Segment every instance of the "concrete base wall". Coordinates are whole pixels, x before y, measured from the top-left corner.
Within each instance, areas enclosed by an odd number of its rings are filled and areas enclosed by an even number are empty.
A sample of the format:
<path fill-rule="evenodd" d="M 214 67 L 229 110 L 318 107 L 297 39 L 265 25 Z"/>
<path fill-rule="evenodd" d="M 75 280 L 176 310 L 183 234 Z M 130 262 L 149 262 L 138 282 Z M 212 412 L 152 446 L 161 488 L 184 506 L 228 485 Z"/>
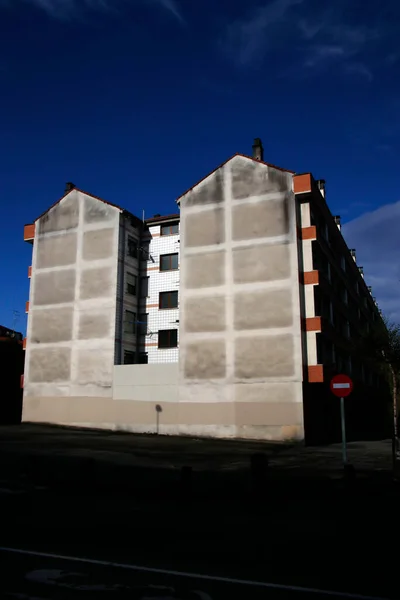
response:
<path fill-rule="evenodd" d="M 302 403 L 294 403 L 289 400 L 296 391 L 295 383 L 243 386 L 232 403 L 224 393 L 225 385 L 209 390 L 212 402 L 202 400 L 203 386 L 194 386 L 184 401 L 179 399 L 179 364 L 150 364 L 146 365 L 122 365 L 114 367 L 113 388 L 113 397 L 30 396 L 24 398 L 24 421 L 49 423 L 147 433 L 206 436 L 222 438 L 237 438 L 276 440 L 301 439 L 303 434 L 302 423 Z"/>
<path fill-rule="evenodd" d="M 24 409 L 24 422 L 43 422 L 66 425 L 120 430 L 144 433 L 153 433 L 157 432 L 167 435 L 185 435 L 206 436 L 222 438 L 236 438 L 275 440 L 302 439 L 303 431 L 301 426 L 283 426 L 281 421 L 302 423 L 302 415 L 296 412 L 296 406 L 291 403 L 282 404 L 238 403 L 199 403 L 167 402 L 160 404 L 154 401 L 149 402 L 133 400 L 111 400 L 107 398 L 79 397 L 49 397 L 35 398 L 25 398 Z M 161 407 L 161 411 L 157 413 L 156 404 Z"/>

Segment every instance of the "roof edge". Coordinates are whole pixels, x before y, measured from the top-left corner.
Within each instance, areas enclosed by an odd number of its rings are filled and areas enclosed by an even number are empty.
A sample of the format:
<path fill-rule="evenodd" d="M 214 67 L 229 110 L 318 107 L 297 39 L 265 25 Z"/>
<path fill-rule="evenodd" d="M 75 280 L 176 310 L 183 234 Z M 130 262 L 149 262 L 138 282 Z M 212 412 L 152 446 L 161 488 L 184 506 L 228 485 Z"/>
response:
<path fill-rule="evenodd" d="M 258 160 L 250 156 L 237 152 L 211 171 L 196 183 L 179 196 L 176 201 L 179 205 L 181 198 L 191 191 L 198 185 L 219 169 L 226 165 L 229 161 L 238 156 L 252 161 L 256 163 L 260 164 L 285 172 L 287 172 L 293 175 L 295 174 L 295 171 L 289 170 L 272 164 L 264 161 Z"/>
<path fill-rule="evenodd" d="M 147 219 L 145 219 L 145 223 L 148 224 L 155 224 L 164 221 L 179 220 L 180 218 L 180 213 L 172 213 L 174 214 L 165 215 L 165 216 L 161 215 L 158 217 L 154 217 Z"/>
<path fill-rule="evenodd" d="M 71 193 L 75 191 L 82 193 L 97 200 L 102 202 L 107 205 L 111 206 L 117 209 L 121 212 L 125 212 L 131 214 L 130 212 L 117 205 L 107 201 L 95 195 L 85 191 L 77 187 L 72 188 L 74 189 L 69 190 L 60 198 L 42 213 L 35 219 L 34 218 L 33 224 L 45 215 L 53 208 L 69 195 Z M 134 216 L 136 215 L 131 215 Z"/>

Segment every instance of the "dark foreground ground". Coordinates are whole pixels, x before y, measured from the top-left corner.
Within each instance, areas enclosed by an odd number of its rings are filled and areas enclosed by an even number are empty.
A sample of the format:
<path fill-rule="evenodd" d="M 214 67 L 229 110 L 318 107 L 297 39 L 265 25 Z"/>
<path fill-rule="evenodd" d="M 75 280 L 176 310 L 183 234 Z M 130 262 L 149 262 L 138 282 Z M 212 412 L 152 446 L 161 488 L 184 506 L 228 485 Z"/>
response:
<path fill-rule="evenodd" d="M 0 507 L 1 511 L 0 558 L 3 596 L 23 598 L 57 598 L 115 594 L 133 598 L 177 598 L 181 599 L 333 597 L 326 594 L 259 586 L 166 573 L 172 571 L 292 586 L 342 591 L 384 598 L 400 598 L 398 568 L 398 514 L 400 491 L 390 474 L 390 441 L 349 444 L 349 458 L 357 472 L 356 481 L 343 481 L 339 446 L 309 449 L 298 446 L 162 437 L 66 429 L 47 426 L 22 425 L 0 429 Z M 250 456 L 261 451 L 269 457 L 267 477 L 255 486 L 250 467 Z M 14 554 L 3 550 L 10 547 L 42 553 L 46 556 Z M 48 556 L 52 554 L 105 561 L 98 564 Z M 156 572 L 131 569 L 131 565 L 161 570 Z M 110 562 L 123 563 L 126 567 L 113 567 Z M 192 467 L 192 475 L 188 474 L 182 467 Z"/>

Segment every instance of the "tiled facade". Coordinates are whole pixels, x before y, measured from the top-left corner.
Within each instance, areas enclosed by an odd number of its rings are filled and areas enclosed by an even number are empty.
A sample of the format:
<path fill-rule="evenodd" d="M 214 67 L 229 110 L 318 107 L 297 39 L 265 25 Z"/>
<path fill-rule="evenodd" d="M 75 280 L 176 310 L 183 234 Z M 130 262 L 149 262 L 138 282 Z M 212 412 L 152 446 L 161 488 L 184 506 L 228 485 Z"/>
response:
<path fill-rule="evenodd" d="M 175 215 L 162 221 L 157 217 L 147 222 L 148 229 L 143 236 L 143 245 L 149 244 L 147 260 L 142 261 L 141 274 L 148 277 L 148 296 L 141 299 L 140 315 L 146 315 L 146 334 L 141 338 L 140 349 L 147 354 L 149 363 L 165 363 L 178 362 L 179 356 L 179 293 L 180 275 L 179 268 L 180 246 L 179 215 Z M 176 337 L 176 346 L 169 348 L 160 348 L 159 331 L 170 332 L 171 339 Z M 172 270 L 160 270 L 161 261 L 160 257 L 166 257 L 177 254 L 176 258 L 162 259 Z M 168 292 L 172 293 L 167 296 Z"/>

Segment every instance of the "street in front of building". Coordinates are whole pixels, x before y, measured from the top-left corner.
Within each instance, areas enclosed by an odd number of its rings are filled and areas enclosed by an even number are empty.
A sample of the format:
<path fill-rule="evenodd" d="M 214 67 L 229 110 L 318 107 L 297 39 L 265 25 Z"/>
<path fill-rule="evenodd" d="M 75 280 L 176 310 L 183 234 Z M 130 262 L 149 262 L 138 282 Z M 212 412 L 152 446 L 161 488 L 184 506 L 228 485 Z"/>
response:
<path fill-rule="evenodd" d="M 119 564 L 83 558 L 62 556 L 8 548 L 0 548 L 2 571 L 1 589 L 5 598 L 22 598 L 33 600 L 56 598 L 61 600 L 73 598 L 128 598 L 132 600 L 245 600 L 281 600 L 285 599 L 302 600 L 310 599 L 323 600 L 327 599 L 382 600 L 372 596 L 345 593 L 266 582 L 258 582 L 149 568 L 127 564 Z"/>

